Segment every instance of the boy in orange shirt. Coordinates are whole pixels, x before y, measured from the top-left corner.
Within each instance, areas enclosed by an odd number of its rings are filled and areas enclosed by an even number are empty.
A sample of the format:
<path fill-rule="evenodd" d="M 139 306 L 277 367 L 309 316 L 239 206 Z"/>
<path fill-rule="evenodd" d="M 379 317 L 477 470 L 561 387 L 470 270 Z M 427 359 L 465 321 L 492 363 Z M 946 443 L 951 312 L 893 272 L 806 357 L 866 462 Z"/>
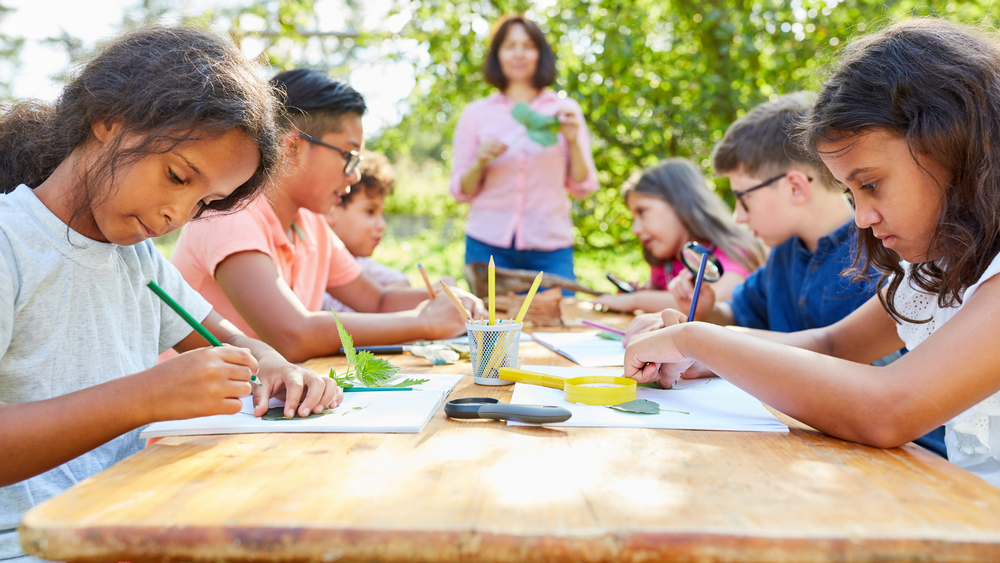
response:
<path fill-rule="evenodd" d="M 420 339 L 442 339 L 463 334 L 465 322 L 443 292 L 430 301 L 424 288 L 398 289 L 384 287 L 363 272 L 350 252 L 331 230 L 322 214 L 338 203 L 342 194 L 359 179 L 357 168 L 363 143 L 362 114 L 367 110 L 362 96 L 349 86 L 331 80 L 322 72 L 302 69 L 282 72 L 271 81 L 284 95 L 284 103 L 289 115 L 283 140 L 288 156 L 287 171 L 267 198 L 260 198 L 241 212 L 192 223 L 183 231 L 171 259 L 189 284 L 201 293 L 219 312 L 247 334 L 265 340 L 292 362 L 337 353 L 341 345 L 332 313 L 320 309 L 325 291 L 360 313 L 345 313 L 341 319 L 357 345 L 391 344 Z M 457 295 L 476 317 L 483 316 L 484 308 L 480 299 L 459 290 Z"/>

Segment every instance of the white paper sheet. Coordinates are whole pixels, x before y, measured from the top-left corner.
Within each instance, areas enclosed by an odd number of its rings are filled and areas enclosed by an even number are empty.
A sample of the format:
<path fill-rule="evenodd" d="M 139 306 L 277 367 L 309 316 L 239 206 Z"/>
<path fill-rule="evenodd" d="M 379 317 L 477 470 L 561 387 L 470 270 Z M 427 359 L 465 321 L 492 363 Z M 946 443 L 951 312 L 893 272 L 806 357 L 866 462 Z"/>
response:
<path fill-rule="evenodd" d="M 661 390 L 638 387 L 637 398 L 650 400 L 660 404 L 661 412 L 655 415 L 646 415 L 621 412 L 602 406 L 584 405 L 565 402 L 564 391 L 516 382 L 510 404 L 551 405 L 566 408 L 574 414 L 565 422 L 545 425 L 550 426 L 657 428 L 672 429 L 775 432 L 788 432 L 788 427 L 780 421 L 755 398 L 721 378 L 681 381 L 679 390 Z M 564 377 L 592 375 L 622 375 L 619 370 L 526 365 L 519 369 Z M 508 421 L 508 425 L 527 425 L 519 422 Z M 669 412 L 665 409 L 690 413 Z"/>
<path fill-rule="evenodd" d="M 244 398 L 244 407 L 239 414 L 211 416 L 185 420 L 154 423 L 141 432 L 140 438 L 186 435 L 286 432 L 347 432 L 370 433 L 417 433 L 421 431 L 461 378 L 461 374 L 400 374 L 397 379 L 414 378 L 431 380 L 414 388 L 419 390 L 409 391 L 345 393 L 343 403 L 330 414 L 309 419 L 285 421 L 265 421 L 252 415 L 251 397 Z M 283 405 L 282 401 L 271 399 L 270 407 Z"/>
<path fill-rule="evenodd" d="M 584 332 L 534 332 L 532 336 L 537 342 L 559 354 L 584 367 L 619 367 L 624 365 L 624 348 L 621 342 L 597 337 L 598 331 L 588 331 Z"/>

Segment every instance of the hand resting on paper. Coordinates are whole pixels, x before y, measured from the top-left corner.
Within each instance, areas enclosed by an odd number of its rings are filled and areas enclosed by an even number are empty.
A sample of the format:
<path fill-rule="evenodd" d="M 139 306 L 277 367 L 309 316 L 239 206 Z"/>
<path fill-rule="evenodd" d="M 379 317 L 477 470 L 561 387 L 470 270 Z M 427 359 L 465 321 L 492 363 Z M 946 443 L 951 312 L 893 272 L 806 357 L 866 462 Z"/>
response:
<path fill-rule="evenodd" d="M 686 314 L 668 308 L 661 313 L 662 327 L 642 334 L 634 335 L 626 348 L 624 363 L 624 376 L 645 383 L 656 381 L 661 387 L 668 388 L 672 387 L 678 379 L 693 379 L 715 375 L 698 361 L 685 357 L 676 346 L 674 340 L 677 332 L 686 319 Z"/>

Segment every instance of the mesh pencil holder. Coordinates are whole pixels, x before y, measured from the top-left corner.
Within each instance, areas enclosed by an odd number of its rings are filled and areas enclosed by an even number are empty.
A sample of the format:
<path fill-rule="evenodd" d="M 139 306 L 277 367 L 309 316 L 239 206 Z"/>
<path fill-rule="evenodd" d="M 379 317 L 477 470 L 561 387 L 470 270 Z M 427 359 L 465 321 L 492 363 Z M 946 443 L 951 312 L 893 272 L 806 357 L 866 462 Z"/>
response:
<path fill-rule="evenodd" d="M 471 361 L 473 368 L 474 383 L 482 385 L 509 385 L 513 382 L 500 379 L 497 371 L 499 367 L 517 368 L 520 336 L 523 323 L 508 323 L 493 325 L 467 324 Z"/>

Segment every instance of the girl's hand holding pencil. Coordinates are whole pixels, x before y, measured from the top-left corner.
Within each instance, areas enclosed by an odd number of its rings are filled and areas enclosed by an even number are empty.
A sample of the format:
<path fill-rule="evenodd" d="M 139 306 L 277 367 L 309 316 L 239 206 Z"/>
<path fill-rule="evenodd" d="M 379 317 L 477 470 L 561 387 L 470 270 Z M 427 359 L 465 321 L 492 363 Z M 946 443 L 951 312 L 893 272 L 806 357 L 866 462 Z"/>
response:
<path fill-rule="evenodd" d="M 251 394 L 251 376 L 258 372 L 258 362 L 248 349 L 229 346 L 193 349 L 163 362 L 143 373 L 150 376 L 148 381 L 143 383 L 143 388 L 147 390 L 149 412 L 153 421 L 177 420 L 205 416 L 238 413 L 243 405 L 241 398 Z"/>

